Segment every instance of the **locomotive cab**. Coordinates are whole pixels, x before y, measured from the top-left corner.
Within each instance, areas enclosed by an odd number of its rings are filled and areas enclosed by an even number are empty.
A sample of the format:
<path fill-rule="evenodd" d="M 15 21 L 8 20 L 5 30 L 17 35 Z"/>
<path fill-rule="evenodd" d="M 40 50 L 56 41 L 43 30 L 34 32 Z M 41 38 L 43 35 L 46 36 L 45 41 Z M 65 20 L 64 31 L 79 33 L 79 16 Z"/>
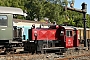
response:
<path fill-rule="evenodd" d="M 62 26 L 60 26 L 59 30 L 58 33 L 59 31 L 58 37 L 59 35 L 58 39 L 60 40 L 60 45 L 63 47 L 69 48 L 73 47 L 73 28 L 72 28 L 65 26 L 60 27 Z"/>

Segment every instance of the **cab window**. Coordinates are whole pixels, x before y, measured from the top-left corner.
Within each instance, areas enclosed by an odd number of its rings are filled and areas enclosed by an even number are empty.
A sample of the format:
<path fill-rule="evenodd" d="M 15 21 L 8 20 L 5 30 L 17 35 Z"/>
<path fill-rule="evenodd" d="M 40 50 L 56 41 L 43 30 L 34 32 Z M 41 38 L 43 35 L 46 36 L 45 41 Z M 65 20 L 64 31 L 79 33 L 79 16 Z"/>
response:
<path fill-rule="evenodd" d="M 8 20 L 7 17 L 8 16 L 0 15 L 0 26 L 7 26 L 8 21 L 6 20 Z"/>
<path fill-rule="evenodd" d="M 71 37 L 72 35 L 72 30 L 66 30 L 66 36 Z"/>

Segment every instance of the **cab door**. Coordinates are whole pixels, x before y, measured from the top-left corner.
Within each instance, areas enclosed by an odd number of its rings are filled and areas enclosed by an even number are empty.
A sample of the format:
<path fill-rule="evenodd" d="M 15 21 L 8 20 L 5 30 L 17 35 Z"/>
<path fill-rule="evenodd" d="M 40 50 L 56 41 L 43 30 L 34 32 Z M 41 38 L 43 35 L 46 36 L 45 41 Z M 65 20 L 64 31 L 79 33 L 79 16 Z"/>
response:
<path fill-rule="evenodd" d="M 74 31 L 74 38 L 73 43 L 74 41 L 73 45 L 74 47 L 78 47 L 79 45 L 78 34 L 78 30 L 76 29 L 72 31 Z"/>
<path fill-rule="evenodd" d="M 0 40 L 12 40 L 13 38 L 13 15 L 11 14 L 0 14 Z"/>
<path fill-rule="evenodd" d="M 68 48 L 73 47 L 73 31 L 71 30 L 66 30 L 66 34 L 65 38 L 66 40 L 65 47 Z"/>

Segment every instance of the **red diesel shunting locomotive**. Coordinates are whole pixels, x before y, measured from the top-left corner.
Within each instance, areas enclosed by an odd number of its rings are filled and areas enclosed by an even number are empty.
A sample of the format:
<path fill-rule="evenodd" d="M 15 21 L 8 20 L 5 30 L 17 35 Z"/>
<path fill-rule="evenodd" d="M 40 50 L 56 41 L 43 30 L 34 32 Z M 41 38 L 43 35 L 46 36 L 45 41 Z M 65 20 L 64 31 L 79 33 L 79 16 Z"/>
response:
<path fill-rule="evenodd" d="M 56 47 L 63 47 L 64 49 L 68 48 L 77 47 L 79 46 L 78 37 L 78 30 L 72 27 L 66 26 L 52 25 L 54 26 L 50 26 L 49 28 L 35 28 L 35 27 L 31 29 L 29 29 L 29 43 L 28 41 L 25 45 L 25 50 L 29 50 L 30 52 L 33 51 L 33 52 L 36 51 L 40 51 L 40 53 L 43 48 L 52 49 L 53 48 L 54 49 Z"/>

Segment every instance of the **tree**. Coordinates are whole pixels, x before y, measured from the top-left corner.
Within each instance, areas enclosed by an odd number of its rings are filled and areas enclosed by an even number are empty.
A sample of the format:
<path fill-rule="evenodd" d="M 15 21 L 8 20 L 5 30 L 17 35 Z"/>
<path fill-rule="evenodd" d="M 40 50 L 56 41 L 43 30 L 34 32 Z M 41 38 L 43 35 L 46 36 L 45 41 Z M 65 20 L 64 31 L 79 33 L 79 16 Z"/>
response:
<path fill-rule="evenodd" d="M 56 21 L 58 25 L 59 24 L 63 24 L 63 22 L 68 22 L 69 25 L 78 26 L 79 28 L 79 26 L 83 27 L 83 26 L 82 22 L 83 24 L 82 15 L 83 14 L 72 11 L 65 11 L 63 10 L 63 6 L 67 6 L 69 1 L 67 0 L 53 0 L 52 2 L 49 0 L 48 1 L 44 0 L 14 0 L 16 1 L 12 0 L 0 0 L 0 6 L 7 6 L 14 7 L 18 7 L 22 9 L 24 10 L 22 11 L 26 11 L 28 15 L 26 18 L 26 19 L 31 20 L 35 20 L 33 19 L 38 18 L 38 20 L 43 20 L 45 17 L 50 19 L 48 20 L 51 22 L 52 22 Z M 86 15 L 87 21 L 87 27 L 90 27 L 90 20 L 89 22 L 90 18 L 90 15 L 88 14 Z M 24 17 L 20 16 L 15 17 L 17 18 L 24 19 L 22 18 Z M 74 3 L 75 0 L 71 0 L 71 3 Z M 78 20 L 78 24 L 77 22 Z"/>

